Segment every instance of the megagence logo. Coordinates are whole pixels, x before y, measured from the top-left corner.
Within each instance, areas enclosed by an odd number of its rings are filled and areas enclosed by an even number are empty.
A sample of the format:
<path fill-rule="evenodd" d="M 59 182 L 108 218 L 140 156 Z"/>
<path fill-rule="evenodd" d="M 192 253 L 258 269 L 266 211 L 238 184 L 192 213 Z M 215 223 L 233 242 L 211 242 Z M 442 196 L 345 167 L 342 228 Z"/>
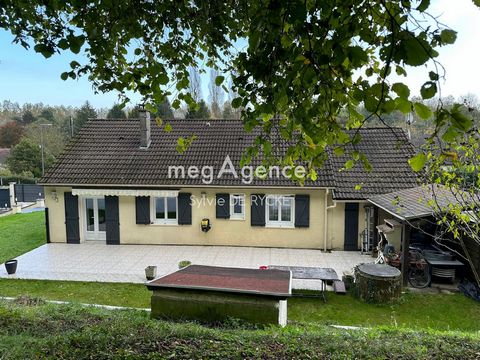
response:
<path fill-rule="evenodd" d="M 236 179 L 240 178 L 243 184 L 251 184 L 255 178 L 264 179 L 280 179 L 278 178 L 290 179 L 294 177 L 297 179 L 304 179 L 307 173 L 305 167 L 300 165 L 295 167 L 289 166 L 280 167 L 278 166 L 271 166 L 267 167 L 262 165 L 256 167 L 250 166 L 244 166 L 238 171 L 233 164 L 228 154 L 217 174 L 215 174 L 213 166 L 203 166 L 200 168 L 194 165 L 186 167 L 184 166 L 168 166 L 168 178 L 173 179 L 196 179 L 200 178 L 203 184 L 211 184 L 215 179 L 220 179 L 224 176 L 228 175 L 232 176 Z"/>

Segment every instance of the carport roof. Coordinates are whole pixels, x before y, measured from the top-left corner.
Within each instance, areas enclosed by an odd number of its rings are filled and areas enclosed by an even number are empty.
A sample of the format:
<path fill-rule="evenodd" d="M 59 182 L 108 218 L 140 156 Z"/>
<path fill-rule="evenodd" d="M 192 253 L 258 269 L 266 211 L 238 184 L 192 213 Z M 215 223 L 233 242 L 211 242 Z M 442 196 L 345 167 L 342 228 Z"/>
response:
<path fill-rule="evenodd" d="M 368 199 L 369 202 L 402 220 L 411 220 L 431 216 L 436 212 L 447 207 L 451 204 L 455 205 L 459 203 L 454 192 L 446 187 L 439 185 L 425 185 L 413 188 L 401 190 L 380 195 L 373 196 Z"/>

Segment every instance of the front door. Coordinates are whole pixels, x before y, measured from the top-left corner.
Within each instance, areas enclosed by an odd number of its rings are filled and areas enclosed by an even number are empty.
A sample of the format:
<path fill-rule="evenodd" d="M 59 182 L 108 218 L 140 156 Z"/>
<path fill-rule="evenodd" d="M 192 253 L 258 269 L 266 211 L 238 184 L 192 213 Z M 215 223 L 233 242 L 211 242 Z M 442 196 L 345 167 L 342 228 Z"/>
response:
<path fill-rule="evenodd" d="M 106 229 L 105 206 L 105 197 L 95 197 L 93 198 L 84 198 L 85 230 L 85 236 L 86 240 L 106 240 Z"/>
<path fill-rule="evenodd" d="M 358 244 L 359 234 L 358 230 L 359 204 L 357 203 L 345 203 L 345 220 L 344 243 L 344 251 L 353 251 L 358 250 Z"/>

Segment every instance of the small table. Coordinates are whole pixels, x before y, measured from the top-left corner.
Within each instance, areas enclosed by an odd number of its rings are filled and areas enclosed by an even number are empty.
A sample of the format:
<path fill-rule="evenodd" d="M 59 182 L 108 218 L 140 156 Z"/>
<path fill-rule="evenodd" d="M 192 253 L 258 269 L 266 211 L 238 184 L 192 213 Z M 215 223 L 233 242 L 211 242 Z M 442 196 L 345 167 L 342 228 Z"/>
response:
<path fill-rule="evenodd" d="M 338 281 L 340 280 L 336 272 L 333 268 L 308 267 L 292 266 L 285 266 L 269 265 L 268 269 L 288 271 L 291 271 L 292 275 L 292 279 L 315 280 L 321 280 L 322 284 L 321 292 L 324 302 L 326 302 L 326 281 Z"/>

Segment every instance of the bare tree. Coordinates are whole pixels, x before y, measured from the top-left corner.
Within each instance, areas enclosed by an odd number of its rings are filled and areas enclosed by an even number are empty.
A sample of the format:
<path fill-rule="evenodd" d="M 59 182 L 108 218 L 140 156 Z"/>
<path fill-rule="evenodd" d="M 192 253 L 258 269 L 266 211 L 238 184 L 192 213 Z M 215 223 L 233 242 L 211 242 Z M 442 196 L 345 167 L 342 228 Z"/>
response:
<path fill-rule="evenodd" d="M 461 95 L 459 99 L 459 102 L 462 103 L 469 108 L 473 108 L 478 110 L 480 106 L 479 105 L 479 100 L 477 95 L 472 93 L 466 93 L 468 94 Z"/>
<path fill-rule="evenodd" d="M 230 76 L 228 82 L 227 89 L 228 87 L 227 99 L 223 104 L 222 115 L 224 118 L 233 119 L 240 119 L 242 110 L 243 109 L 239 108 L 234 109 L 231 104 L 232 104 L 233 99 L 235 99 L 238 95 L 238 93 L 235 88 L 233 84 L 232 76 Z"/>
<path fill-rule="evenodd" d="M 210 69 L 210 79 L 209 86 L 210 98 L 211 118 L 222 118 L 222 113 L 221 104 L 223 103 L 224 93 L 222 88 L 216 84 L 216 80 L 220 73 L 217 69 Z"/>
<path fill-rule="evenodd" d="M 203 97 L 202 95 L 201 82 L 200 74 L 197 68 L 191 67 L 190 66 L 189 73 L 189 79 L 190 83 L 189 86 L 189 91 L 194 100 L 194 101 L 198 103 Z"/>

